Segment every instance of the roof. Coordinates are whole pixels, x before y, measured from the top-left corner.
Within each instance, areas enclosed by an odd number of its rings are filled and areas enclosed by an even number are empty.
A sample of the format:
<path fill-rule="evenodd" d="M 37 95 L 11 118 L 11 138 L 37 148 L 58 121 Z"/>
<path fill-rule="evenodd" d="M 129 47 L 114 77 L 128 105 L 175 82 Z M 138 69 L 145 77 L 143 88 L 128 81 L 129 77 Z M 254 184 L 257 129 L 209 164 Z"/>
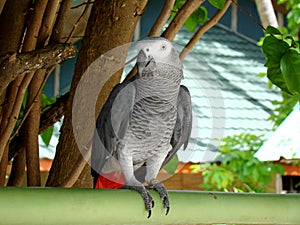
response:
<path fill-rule="evenodd" d="M 267 119 L 272 113 L 273 106 L 272 101 L 281 99 L 280 91 L 268 88 L 268 81 L 266 77 L 258 77 L 258 74 L 266 71 L 264 64 L 265 60 L 260 47 L 251 41 L 221 26 L 216 26 L 203 35 L 202 39 L 198 42 L 184 62 L 184 73 L 185 77 L 182 83 L 189 88 L 192 98 L 194 118 L 192 136 L 187 150 L 178 152 L 180 162 L 203 162 L 214 161 L 218 154 L 218 145 L 220 145 L 220 138 L 231 135 L 245 133 L 249 133 L 259 135 L 271 133 L 272 125 Z M 189 40 L 192 34 L 186 31 L 183 31 L 179 33 L 174 42 L 181 46 L 185 45 L 186 40 Z"/>
<path fill-rule="evenodd" d="M 300 132 L 300 105 L 298 103 L 291 112 L 288 116 L 273 133 L 271 137 L 265 142 L 257 152 L 255 156 L 262 161 L 277 161 L 281 158 L 288 159 L 288 160 L 293 159 L 300 159 L 300 138 L 299 140 Z"/>
<path fill-rule="evenodd" d="M 272 124 L 267 119 L 272 112 L 273 106 L 270 101 L 281 99 L 279 92 L 268 88 L 268 83 L 267 78 L 260 78 L 256 75 L 266 70 L 263 64 L 265 60 L 260 48 L 254 43 L 236 34 L 221 26 L 216 26 L 203 35 L 203 36 L 184 61 L 184 77 L 182 84 L 186 85 L 190 91 L 192 97 L 193 111 L 193 128 L 191 138 L 188 147 L 185 151 L 180 150 L 178 154 L 180 162 L 202 162 L 213 161 L 218 154 L 219 139 L 226 136 L 245 132 L 259 135 L 271 132 Z M 183 30 L 178 33 L 174 42 L 180 51 L 193 34 Z M 47 155 L 48 158 L 54 158 L 53 152 Z M 132 51 L 127 58 L 131 59 L 134 54 Z M 49 151 L 44 146 L 40 151 Z M 55 146 L 54 141 L 51 140 L 51 145 Z M 128 66 L 124 71 L 128 71 Z M 55 137 L 55 142 L 59 140 Z"/>

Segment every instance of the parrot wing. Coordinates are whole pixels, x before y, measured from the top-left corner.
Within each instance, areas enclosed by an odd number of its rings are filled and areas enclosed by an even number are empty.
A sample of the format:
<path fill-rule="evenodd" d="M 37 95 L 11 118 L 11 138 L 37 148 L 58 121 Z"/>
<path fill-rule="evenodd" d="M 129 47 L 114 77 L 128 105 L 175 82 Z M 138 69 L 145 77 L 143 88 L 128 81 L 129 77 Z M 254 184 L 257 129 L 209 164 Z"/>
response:
<path fill-rule="evenodd" d="M 186 149 L 191 134 L 192 126 L 192 108 L 191 97 L 189 91 L 185 86 L 181 85 L 180 88 L 178 96 L 177 105 L 177 117 L 176 122 L 171 140 L 172 149 L 168 154 L 165 160 L 164 161 L 162 166 L 166 165 L 172 158 L 183 144 L 183 149 Z"/>
<path fill-rule="evenodd" d="M 106 161 L 113 156 L 116 150 L 116 146 L 119 140 L 123 138 L 125 134 L 128 127 L 134 103 L 135 91 L 135 87 L 133 82 L 130 80 L 123 83 L 116 85 L 113 89 L 103 107 L 97 119 L 94 134 L 92 147 L 91 162 L 92 171 L 91 172 L 95 183 Z"/>

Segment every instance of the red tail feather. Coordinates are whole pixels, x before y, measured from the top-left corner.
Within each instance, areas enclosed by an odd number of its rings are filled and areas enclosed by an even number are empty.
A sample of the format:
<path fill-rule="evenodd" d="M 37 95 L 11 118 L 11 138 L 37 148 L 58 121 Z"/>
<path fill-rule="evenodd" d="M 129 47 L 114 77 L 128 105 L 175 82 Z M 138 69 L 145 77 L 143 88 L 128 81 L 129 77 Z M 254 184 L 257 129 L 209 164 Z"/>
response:
<path fill-rule="evenodd" d="M 97 184 L 96 182 L 95 188 L 98 189 L 117 189 L 123 187 L 125 184 L 125 178 L 122 172 L 118 171 L 113 171 L 113 172 L 106 174 L 101 173 L 98 177 Z"/>

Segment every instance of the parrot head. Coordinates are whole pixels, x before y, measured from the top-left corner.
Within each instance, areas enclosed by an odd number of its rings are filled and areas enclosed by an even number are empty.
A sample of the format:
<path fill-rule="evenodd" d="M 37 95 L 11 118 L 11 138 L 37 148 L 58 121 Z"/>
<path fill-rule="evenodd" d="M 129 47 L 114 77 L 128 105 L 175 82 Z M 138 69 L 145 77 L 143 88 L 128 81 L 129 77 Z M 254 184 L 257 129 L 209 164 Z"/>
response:
<path fill-rule="evenodd" d="M 166 67 L 176 68 L 177 69 L 182 70 L 182 64 L 180 60 L 178 52 L 175 49 L 170 41 L 165 38 L 161 37 L 148 37 L 138 42 L 138 53 L 137 60 L 138 72 L 140 76 L 145 76 L 149 75 L 154 76 L 158 74 L 162 74 L 161 72 L 166 69 Z"/>

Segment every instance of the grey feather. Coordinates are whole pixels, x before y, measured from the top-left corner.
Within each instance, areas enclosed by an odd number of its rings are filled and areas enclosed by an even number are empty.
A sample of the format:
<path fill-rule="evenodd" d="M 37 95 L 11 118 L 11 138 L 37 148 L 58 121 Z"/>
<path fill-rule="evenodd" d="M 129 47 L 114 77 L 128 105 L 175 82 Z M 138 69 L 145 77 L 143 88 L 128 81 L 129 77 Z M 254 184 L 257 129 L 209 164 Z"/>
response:
<path fill-rule="evenodd" d="M 118 139 L 122 139 L 124 136 L 129 123 L 129 120 L 133 107 L 135 91 L 135 87 L 131 85 L 131 81 L 127 81 L 129 82 L 122 83 L 115 86 L 110 94 L 101 111 L 98 117 L 97 116 L 96 127 L 93 139 L 91 160 L 92 174 L 94 178 L 97 178 L 103 167 L 107 159 L 113 156 L 116 146 Z M 121 106 L 118 108 L 113 106 L 119 105 Z M 121 91 L 123 95 L 119 95 Z"/>

